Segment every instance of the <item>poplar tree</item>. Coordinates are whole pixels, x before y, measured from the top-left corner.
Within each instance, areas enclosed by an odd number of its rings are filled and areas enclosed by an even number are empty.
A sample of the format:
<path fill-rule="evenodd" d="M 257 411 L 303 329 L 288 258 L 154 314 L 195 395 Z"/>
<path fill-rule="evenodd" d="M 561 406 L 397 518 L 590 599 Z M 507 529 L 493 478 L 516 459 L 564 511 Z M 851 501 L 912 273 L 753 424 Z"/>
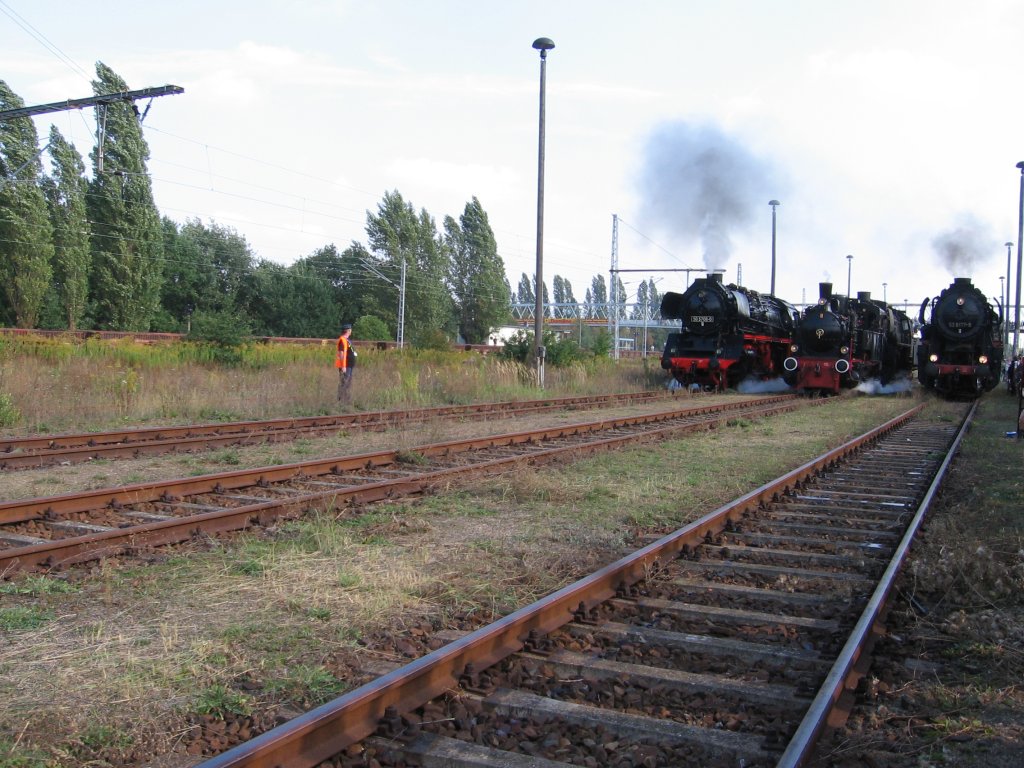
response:
<path fill-rule="evenodd" d="M 607 288 L 603 275 L 599 274 L 592 278 L 591 286 L 588 290 L 588 317 L 595 318 L 610 316 L 610 312 L 607 312 L 608 297 Z"/>
<path fill-rule="evenodd" d="M 89 241 L 90 230 L 87 213 L 87 198 L 88 182 L 84 175 L 85 167 L 84 160 L 73 144 L 69 143 L 55 126 L 51 126 L 49 137 L 49 152 L 52 164 L 52 175 L 44 178 L 42 184 L 52 226 L 54 251 L 53 274 L 56 290 L 68 329 L 75 332 L 86 308 L 91 260 Z"/>
<path fill-rule="evenodd" d="M 571 282 L 567 279 L 555 274 L 553 281 L 553 287 L 554 303 L 562 306 L 557 306 L 554 313 L 556 317 L 565 318 L 572 318 L 576 317 L 576 313 L 572 305 L 576 304 L 576 300 L 573 293 Z"/>
<path fill-rule="evenodd" d="M 46 202 L 40 186 L 41 166 L 37 132 L 30 117 L 0 121 L 0 277 L 6 297 L 18 328 L 35 328 L 51 280 L 53 251 L 52 228 L 47 212 Z M 4 81 L 0 80 L 0 110 L 19 109 L 25 106 L 24 101 L 12 91 Z"/>
<path fill-rule="evenodd" d="M 91 285 L 92 295 L 96 303 L 99 323 L 117 330 L 147 330 L 159 307 L 162 272 L 163 244 L 160 217 L 154 201 L 147 166 L 149 152 L 134 103 L 113 103 L 96 109 L 100 136 L 92 152 L 93 176 L 89 186 L 88 211 L 92 222 L 91 247 L 94 266 Z M 102 62 L 96 64 L 97 78 L 93 83 L 94 94 L 100 95 L 130 90 L 125 81 Z"/>
<path fill-rule="evenodd" d="M 407 337 L 415 341 L 454 331 L 454 306 L 446 285 L 449 268 L 449 253 L 439 235 L 433 218 L 424 209 L 417 214 L 412 205 L 404 200 L 398 191 L 385 193 L 376 215 L 368 212 L 366 229 L 370 249 L 377 269 L 388 277 L 390 284 L 378 279 L 372 283 L 372 291 L 381 297 L 380 305 L 393 307 L 397 318 L 398 295 L 395 287 L 400 285 L 401 263 L 406 265 L 405 331 Z"/>
<path fill-rule="evenodd" d="M 505 274 L 504 263 L 497 251 L 496 241 L 486 213 L 477 198 L 473 196 L 457 223 L 451 216 L 445 218 L 445 242 L 450 254 L 449 284 L 455 303 L 459 332 L 466 343 L 475 344 L 486 343 L 491 330 L 505 322 L 510 313 L 509 300 L 510 287 Z"/>
<path fill-rule="evenodd" d="M 535 304 L 535 295 L 533 289 L 533 282 L 524 271 L 521 276 L 517 289 L 516 298 L 516 302 L 522 304 Z"/>

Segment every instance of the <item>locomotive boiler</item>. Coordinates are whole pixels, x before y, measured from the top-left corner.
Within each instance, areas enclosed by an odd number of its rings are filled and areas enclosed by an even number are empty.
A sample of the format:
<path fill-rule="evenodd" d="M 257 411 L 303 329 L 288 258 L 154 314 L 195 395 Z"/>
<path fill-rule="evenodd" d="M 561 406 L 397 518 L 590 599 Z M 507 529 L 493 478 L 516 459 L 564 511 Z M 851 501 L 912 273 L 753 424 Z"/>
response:
<path fill-rule="evenodd" d="M 904 312 L 884 302 L 872 299 L 869 292 L 859 292 L 856 298 L 832 294 L 832 283 L 820 283 L 818 303 L 805 309 L 800 319 L 790 353 L 784 362 L 787 380 L 800 391 L 824 394 L 837 394 L 842 388 L 851 388 L 870 380 L 877 380 L 884 385 L 911 372 L 914 361 L 914 342 L 912 321 Z"/>
<path fill-rule="evenodd" d="M 661 315 L 666 319 L 682 321 L 680 331 L 669 334 L 662 358 L 662 367 L 687 388 L 695 384 L 707 390 L 734 388 L 748 376 L 763 380 L 782 376 L 782 361 L 791 342 L 798 313 L 792 305 L 774 296 L 763 294 L 733 284 L 723 285 L 721 274 L 712 272 L 705 278 L 696 278 L 683 294 L 666 292 L 661 303 Z"/>
<path fill-rule="evenodd" d="M 1002 316 L 969 278 L 959 277 L 937 297 L 926 298 L 920 307 L 921 340 L 918 350 L 918 378 L 924 386 L 948 397 L 977 397 L 996 386 L 1000 379 L 1003 355 Z"/>

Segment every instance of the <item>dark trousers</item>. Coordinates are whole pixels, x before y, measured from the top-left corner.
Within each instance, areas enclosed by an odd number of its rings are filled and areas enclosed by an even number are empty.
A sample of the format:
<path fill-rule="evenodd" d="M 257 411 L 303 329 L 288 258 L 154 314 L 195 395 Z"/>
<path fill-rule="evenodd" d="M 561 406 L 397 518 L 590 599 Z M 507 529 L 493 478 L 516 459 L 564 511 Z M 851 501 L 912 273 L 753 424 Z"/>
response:
<path fill-rule="evenodd" d="M 351 404 L 351 390 L 353 371 L 352 367 L 347 369 L 339 369 L 339 379 L 337 397 L 338 401 L 343 404 Z"/>

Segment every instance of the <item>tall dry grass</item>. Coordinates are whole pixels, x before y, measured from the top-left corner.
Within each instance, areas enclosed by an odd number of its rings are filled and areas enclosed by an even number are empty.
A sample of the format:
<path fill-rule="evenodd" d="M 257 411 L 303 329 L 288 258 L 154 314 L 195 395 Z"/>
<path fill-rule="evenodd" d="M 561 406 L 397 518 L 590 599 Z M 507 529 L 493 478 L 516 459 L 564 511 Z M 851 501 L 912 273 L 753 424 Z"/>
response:
<path fill-rule="evenodd" d="M 0 340 L 0 426 L 7 435 L 98 430 L 128 424 L 132 425 L 319 415 L 337 412 L 337 373 L 333 367 L 334 346 L 297 346 L 254 344 L 229 353 L 190 343 L 149 345 L 126 341 L 29 339 Z M 421 350 L 360 350 L 353 386 L 353 409 L 378 410 L 531 398 L 538 396 L 532 369 L 513 362 L 476 353 Z M 560 368 L 547 367 L 545 394 L 559 396 L 641 390 L 662 385 L 665 379 L 656 362 L 595 359 Z"/>

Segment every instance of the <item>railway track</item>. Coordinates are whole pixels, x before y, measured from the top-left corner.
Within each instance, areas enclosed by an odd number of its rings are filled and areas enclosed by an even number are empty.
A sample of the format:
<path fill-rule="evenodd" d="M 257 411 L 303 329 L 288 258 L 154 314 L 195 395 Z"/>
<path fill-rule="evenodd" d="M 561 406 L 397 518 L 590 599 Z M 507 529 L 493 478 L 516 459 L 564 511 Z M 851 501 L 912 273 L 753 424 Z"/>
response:
<path fill-rule="evenodd" d="M 311 417 L 127 429 L 103 432 L 42 435 L 18 438 L 0 438 L 0 470 L 12 470 L 78 463 L 101 458 L 133 458 L 150 455 L 193 452 L 228 446 L 259 444 L 334 433 L 345 430 L 383 430 L 400 425 L 442 418 L 475 419 L 503 418 L 549 412 L 641 404 L 671 399 L 672 395 L 657 391 L 581 397 L 570 397 L 446 406 L 408 410 L 378 411 Z"/>
<path fill-rule="evenodd" d="M 300 515 L 310 509 L 365 503 L 417 493 L 473 475 L 504 472 L 520 463 L 549 461 L 571 454 L 613 448 L 635 441 L 662 438 L 675 433 L 713 428 L 734 418 L 755 418 L 808 405 L 806 401 L 787 394 L 711 405 L 674 408 L 658 413 L 565 425 L 555 427 L 276 466 L 0 503 L 0 575 L 26 569 L 48 569 L 135 551 L 145 547 L 181 542 L 202 534 L 214 534 L 268 523 L 278 517 Z"/>
<path fill-rule="evenodd" d="M 203 763 L 202 768 L 349 766 L 508 766 L 544 768 L 567 765 L 610 766 L 796 766 L 809 764 L 819 735 L 844 721 L 857 682 L 866 672 L 872 645 L 881 632 L 892 584 L 973 413 L 973 407 L 960 425 L 920 421 L 920 406 L 559 591 L 480 630 L 449 638 L 448 644 L 357 689 Z"/>

